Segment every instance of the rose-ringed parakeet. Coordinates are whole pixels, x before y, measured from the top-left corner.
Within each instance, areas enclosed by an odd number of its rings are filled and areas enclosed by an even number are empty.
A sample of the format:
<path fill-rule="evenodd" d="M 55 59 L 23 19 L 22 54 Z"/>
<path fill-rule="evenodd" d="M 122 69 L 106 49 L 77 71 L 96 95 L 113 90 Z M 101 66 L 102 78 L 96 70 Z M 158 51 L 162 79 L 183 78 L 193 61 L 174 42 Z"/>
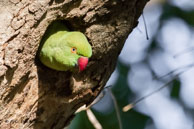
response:
<path fill-rule="evenodd" d="M 68 30 L 62 21 L 55 21 L 50 25 L 45 34 L 41 42 L 41 46 L 39 52 L 39 57 L 41 62 L 46 66 L 50 68 L 55 70 L 62 71 L 72 70 L 77 66 L 78 66 L 80 71 L 84 70 L 86 67 L 88 62 L 88 58 L 91 57 L 92 53 L 92 49 L 87 39 L 83 33 L 76 31 L 68 31 Z"/>

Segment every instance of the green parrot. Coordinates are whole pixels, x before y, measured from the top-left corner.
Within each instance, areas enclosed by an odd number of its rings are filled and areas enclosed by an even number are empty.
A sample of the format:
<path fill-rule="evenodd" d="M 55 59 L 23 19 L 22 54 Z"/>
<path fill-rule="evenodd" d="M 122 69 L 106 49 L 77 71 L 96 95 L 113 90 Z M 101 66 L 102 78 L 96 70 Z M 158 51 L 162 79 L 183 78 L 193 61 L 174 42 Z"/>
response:
<path fill-rule="evenodd" d="M 68 30 L 62 21 L 54 21 L 49 27 L 45 34 L 45 35 L 42 40 L 41 43 L 39 51 L 39 58 L 42 63 L 46 66 L 50 68 L 55 70 L 62 71 L 72 70 L 77 66 L 78 66 L 80 71 L 83 71 L 86 67 L 88 63 L 88 57 L 89 59 L 92 55 L 92 48 L 84 34 L 80 32 L 76 31 L 68 31 Z"/>

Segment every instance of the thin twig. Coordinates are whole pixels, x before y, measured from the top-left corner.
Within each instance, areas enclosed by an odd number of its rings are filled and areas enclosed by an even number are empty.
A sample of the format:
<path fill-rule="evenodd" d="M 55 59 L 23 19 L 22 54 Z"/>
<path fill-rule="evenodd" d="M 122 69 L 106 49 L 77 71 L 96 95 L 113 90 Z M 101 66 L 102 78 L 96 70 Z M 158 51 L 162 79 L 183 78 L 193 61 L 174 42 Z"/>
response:
<path fill-rule="evenodd" d="M 166 87 L 174 81 L 172 80 L 170 80 L 170 81 L 166 83 L 162 86 L 156 90 L 155 90 L 152 92 L 144 96 L 129 104 L 124 107 L 123 108 L 123 112 L 126 112 L 134 107 L 135 105 L 143 100 L 144 100 L 154 94 L 158 92 L 164 88 Z"/>
<path fill-rule="evenodd" d="M 86 111 L 89 121 L 91 122 L 95 129 L 103 129 L 101 125 L 91 110 L 92 109 L 87 109 Z"/>
<path fill-rule="evenodd" d="M 174 55 L 173 57 L 176 58 L 183 54 L 193 51 L 194 51 L 194 46 L 189 48 L 188 48 Z"/>
<path fill-rule="evenodd" d="M 98 102 L 103 98 L 105 94 L 103 90 L 97 97 L 90 105 L 86 106 L 86 104 L 79 108 L 75 113 L 76 114 L 82 111 L 88 110 L 89 108 Z"/>
<path fill-rule="evenodd" d="M 111 89 L 109 87 L 108 90 L 109 91 L 114 104 L 115 109 L 118 120 L 119 125 L 119 129 L 123 129 L 122 124 L 120 113 L 118 105 L 115 97 L 114 94 L 113 94 Z"/>
<path fill-rule="evenodd" d="M 138 104 L 140 102 L 143 100 L 147 99 L 149 97 L 154 94 L 158 92 L 164 88 L 166 87 L 173 82 L 175 78 L 176 78 L 181 74 L 187 71 L 185 70 L 186 71 L 182 71 L 178 73 L 176 73 L 178 74 L 174 76 L 174 78 L 169 81 L 157 89 L 150 93 L 144 96 L 129 104 L 123 107 L 123 112 L 127 112 L 128 111 Z"/>
<path fill-rule="evenodd" d="M 109 85 L 105 86 L 103 90 L 106 90 L 104 89 L 109 88 L 113 86 L 114 85 Z"/>
<path fill-rule="evenodd" d="M 137 25 L 136 29 L 142 34 L 143 33 L 139 27 Z"/>
<path fill-rule="evenodd" d="M 190 65 L 183 66 L 175 69 L 164 75 L 163 75 L 158 78 L 154 78 L 154 79 L 161 80 L 161 79 L 173 74 L 177 72 L 178 71 L 184 70 L 183 71 L 186 69 L 186 70 L 194 66 L 194 64 L 188 64 Z"/>
<path fill-rule="evenodd" d="M 142 16 L 145 29 L 146 35 L 146 39 L 149 40 L 148 30 L 147 27 L 146 22 L 143 11 L 142 14 Z"/>

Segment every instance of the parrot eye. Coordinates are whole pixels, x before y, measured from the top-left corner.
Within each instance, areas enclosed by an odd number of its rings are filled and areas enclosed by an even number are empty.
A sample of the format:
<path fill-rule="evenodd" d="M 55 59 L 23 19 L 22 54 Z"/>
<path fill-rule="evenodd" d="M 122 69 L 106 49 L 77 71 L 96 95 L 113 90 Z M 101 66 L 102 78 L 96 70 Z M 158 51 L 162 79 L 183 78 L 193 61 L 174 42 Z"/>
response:
<path fill-rule="evenodd" d="M 72 53 L 76 53 L 77 51 L 78 50 L 74 47 L 72 47 L 71 50 Z"/>

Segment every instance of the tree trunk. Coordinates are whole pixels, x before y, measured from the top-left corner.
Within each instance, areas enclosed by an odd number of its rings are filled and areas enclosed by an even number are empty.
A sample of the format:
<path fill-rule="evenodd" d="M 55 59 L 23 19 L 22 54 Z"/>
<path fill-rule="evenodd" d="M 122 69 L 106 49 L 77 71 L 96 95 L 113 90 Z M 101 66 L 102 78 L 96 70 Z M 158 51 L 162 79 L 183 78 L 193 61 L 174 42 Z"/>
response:
<path fill-rule="evenodd" d="M 63 0 L 0 0 L 0 86 L 0 129 L 61 129 L 69 123 L 72 119 L 76 110 L 82 105 L 91 103 L 103 88 L 114 69 L 119 54 L 128 35 L 137 24 L 137 20 L 141 13 L 147 1 L 148 0 Z M 93 48 L 93 54 L 85 71 L 80 73 L 60 72 L 52 70 L 42 65 L 36 56 L 40 41 L 49 24 L 53 21 L 61 19 L 73 30 L 77 30 L 83 32 L 87 37 Z"/>

